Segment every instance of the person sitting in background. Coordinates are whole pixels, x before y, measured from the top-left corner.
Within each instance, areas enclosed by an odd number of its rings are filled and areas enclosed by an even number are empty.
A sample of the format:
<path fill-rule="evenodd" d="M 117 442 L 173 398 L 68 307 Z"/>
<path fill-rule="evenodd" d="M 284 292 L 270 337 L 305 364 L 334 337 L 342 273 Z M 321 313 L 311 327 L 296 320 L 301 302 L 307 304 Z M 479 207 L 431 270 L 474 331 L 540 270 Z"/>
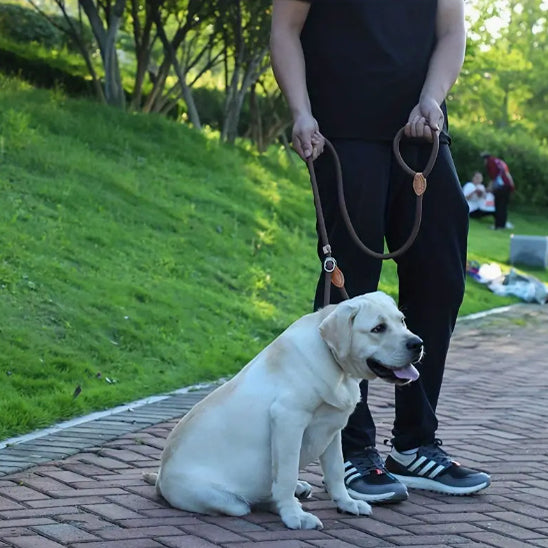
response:
<path fill-rule="evenodd" d="M 490 192 L 488 192 L 483 184 L 483 175 L 477 171 L 473 175 L 471 180 L 463 185 L 463 192 L 469 207 L 469 216 L 472 218 L 480 218 L 489 215 L 495 216 L 494 195 Z"/>
<path fill-rule="evenodd" d="M 481 153 L 490 182 L 489 188 L 493 193 L 495 197 L 495 220 L 494 229 L 514 228 L 512 224 L 507 222 L 508 208 L 510 197 L 515 188 L 514 181 L 507 165 L 503 160 L 488 153 Z"/>

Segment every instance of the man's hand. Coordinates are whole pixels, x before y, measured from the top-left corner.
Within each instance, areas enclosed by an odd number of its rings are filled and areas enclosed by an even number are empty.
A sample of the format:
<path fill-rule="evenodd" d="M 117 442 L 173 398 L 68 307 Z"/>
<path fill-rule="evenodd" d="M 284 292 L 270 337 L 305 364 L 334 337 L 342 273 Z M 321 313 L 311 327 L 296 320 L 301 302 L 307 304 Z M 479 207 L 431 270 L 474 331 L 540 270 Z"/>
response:
<path fill-rule="evenodd" d="M 405 127 L 405 135 L 409 137 L 423 138 L 433 142 L 433 133 L 440 130 L 443 126 L 444 116 L 439 104 L 432 97 L 421 97 L 419 104 L 415 106 L 411 112 L 407 123 Z"/>
<path fill-rule="evenodd" d="M 323 152 L 325 141 L 324 137 L 320 134 L 318 123 L 312 115 L 308 114 L 298 116 L 295 120 L 292 133 L 292 142 L 295 150 L 304 161 L 310 159 L 314 160 Z"/>

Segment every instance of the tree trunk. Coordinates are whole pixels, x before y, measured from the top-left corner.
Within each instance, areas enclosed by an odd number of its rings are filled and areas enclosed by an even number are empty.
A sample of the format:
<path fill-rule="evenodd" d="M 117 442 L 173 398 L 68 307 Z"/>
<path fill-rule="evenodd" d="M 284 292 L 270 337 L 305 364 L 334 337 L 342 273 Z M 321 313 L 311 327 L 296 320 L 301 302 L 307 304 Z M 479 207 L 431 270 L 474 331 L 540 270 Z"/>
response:
<path fill-rule="evenodd" d="M 259 78 L 266 68 L 260 69 L 261 65 L 268 52 L 267 47 L 257 54 L 249 63 L 244 73 L 241 84 L 239 83 L 241 68 L 237 59 L 236 62 L 230 85 L 228 90 L 227 99 L 225 105 L 225 112 L 221 137 L 222 140 L 230 144 L 234 143 L 237 136 L 237 132 L 242 108 L 245 97 L 250 88 Z"/>
<path fill-rule="evenodd" d="M 499 128 L 504 128 L 508 127 L 509 123 L 509 105 L 510 87 L 507 83 L 503 88 L 504 93 L 501 114 L 498 125 Z"/>
<path fill-rule="evenodd" d="M 256 91 L 256 84 L 251 85 L 249 103 L 250 104 L 251 136 L 252 139 L 255 143 L 259 152 L 264 152 L 264 147 L 263 132 L 262 117 Z"/>
<path fill-rule="evenodd" d="M 148 2 L 145 2 L 145 19 L 143 27 L 141 28 L 139 17 L 139 11 L 140 7 L 137 0 L 131 0 L 131 10 L 133 22 L 133 33 L 135 46 L 136 62 L 137 63 L 131 102 L 131 109 L 136 110 L 140 109 L 142 101 L 142 90 L 149 65 L 152 46 L 151 40 L 152 20 Z"/>
<path fill-rule="evenodd" d="M 223 125 L 221 133 L 221 140 L 232 144 L 234 143 L 237 130 L 237 125 L 239 117 L 238 106 L 238 92 L 240 67 L 237 60 L 236 62 L 230 84 L 228 88 L 224 111 L 223 121 Z"/>
<path fill-rule="evenodd" d="M 181 69 L 176 53 L 175 47 L 168 39 L 158 13 L 155 13 L 155 22 L 159 37 L 164 47 L 166 54 L 166 61 L 171 61 L 179 82 L 183 99 L 186 103 L 190 122 L 198 129 L 202 129 L 200 118 L 192 94 L 191 90 L 186 81 L 186 71 Z M 186 31 L 183 35 L 181 36 L 186 36 Z"/>
<path fill-rule="evenodd" d="M 105 73 L 104 93 L 106 102 L 111 105 L 121 108 L 125 108 L 125 97 L 123 89 L 116 50 L 116 40 L 118 31 L 125 8 L 125 4 L 126 0 L 117 0 L 111 12 L 110 20 L 107 23 L 106 29 L 102 21 L 97 8 L 92 0 L 79 0 L 80 4 L 87 16 L 93 33 L 99 47 Z"/>
<path fill-rule="evenodd" d="M 201 130 L 202 128 L 201 122 L 199 114 L 192 92 L 191 88 L 186 84 L 186 82 L 180 79 L 181 89 L 182 95 L 187 107 L 188 115 L 190 121 L 195 128 Z"/>

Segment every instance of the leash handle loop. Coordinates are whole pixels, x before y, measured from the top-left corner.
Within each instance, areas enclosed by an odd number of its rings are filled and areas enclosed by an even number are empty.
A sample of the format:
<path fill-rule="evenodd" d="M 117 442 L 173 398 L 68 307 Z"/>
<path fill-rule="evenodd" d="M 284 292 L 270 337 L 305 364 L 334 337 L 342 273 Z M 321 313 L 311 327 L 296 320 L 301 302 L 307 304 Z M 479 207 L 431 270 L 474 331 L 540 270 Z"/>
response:
<path fill-rule="evenodd" d="M 326 139 L 325 143 L 327 148 L 333 157 L 335 166 L 339 205 L 340 211 L 348 231 L 353 241 L 362 251 L 375 258 L 382 260 L 392 259 L 399 256 L 409 249 L 415 240 L 420 228 L 420 224 L 422 219 L 422 194 L 416 196 L 415 221 L 411 232 L 408 238 L 400 248 L 394 251 L 386 253 L 377 252 L 371 249 L 362 242 L 354 228 L 348 212 L 344 195 L 344 190 L 342 173 L 342 169 L 338 155 L 332 143 Z M 417 173 L 412 170 L 405 164 L 413 176 Z M 310 172 L 312 162 L 308 162 Z M 435 156 L 432 164 L 431 170 L 435 161 Z"/>
<path fill-rule="evenodd" d="M 338 155 L 330 140 L 325 139 L 325 143 L 334 160 L 340 211 L 352 239 L 361 250 L 375 258 L 383 260 L 394 258 L 404 253 L 413 244 L 419 231 L 422 218 L 422 203 L 423 195 L 426 189 L 426 177 L 432 172 L 439 150 L 439 131 L 434 133 L 432 150 L 427 164 L 422 172 L 417 172 L 410 168 L 404 160 L 400 151 L 400 143 L 406 128 L 402 127 L 397 133 L 393 142 L 393 151 L 397 161 L 404 171 L 413 177 L 413 187 L 416 197 L 415 221 L 411 232 L 405 243 L 397 250 L 387 253 L 379 253 L 372 250 L 363 243 L 355 231 L 350 218 L 345 202 L 342 169 Z M 325 258 L 323 264 L 325 275 L 324 304 L 329 304 L 330 298 L 330 288 L 333 276 L 338 279 L 335 285 L 341 290 L 344 299 L 349 298 L 344 287 L 344 277 L 337 265 L 336 261 L 331 255 L 331 247 L 329 243 L 317 182 L 315 171 L 312 159 L 307 159 L 307 165 L 312 186 L 317 219 L 317 224 L 323 251 Z"/>
<path fill-rule="evenodd" d="M 393 150 L 395 157 L 402 169 L 414 178 L 418 175 L 422 175 L 425 180 L 433 169 L 439 150 L 439 131 L 434 131 L 434 138 L 432 144 L 432 150 L 426 166 L 422 172 L 417 172 L 407 165 L 400 152 L 400 146 L 401 140 L 404 134 L 405 127 L 404 125 L 395 135 L 393 143 Z"/>

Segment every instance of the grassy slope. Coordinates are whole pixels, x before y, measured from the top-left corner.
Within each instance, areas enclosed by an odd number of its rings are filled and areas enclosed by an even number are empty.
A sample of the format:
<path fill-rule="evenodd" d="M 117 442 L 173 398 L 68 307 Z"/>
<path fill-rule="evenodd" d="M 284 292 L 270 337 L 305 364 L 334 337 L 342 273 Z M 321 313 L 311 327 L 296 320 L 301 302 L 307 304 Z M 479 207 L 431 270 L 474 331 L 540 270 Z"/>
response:
<path fill-rule="evenodd" d="M 250 152 L 219 145 L 216 140 L 155 116 L 129 115 L 88 102 L 69 100 L 58 93 L 46 93 L 3 78 L 0 82 L 0 195 L 0 332 L 3 342 L 0 360 L 0 439 L 47 425 L 55 421 L 193 383 L 233 373 L 295 318 L 310 310 L 318 264 L 315 255 L 314 216 L 308 180 L 303 168 L 283 167 L 284 157 L 276 152 L 260 159 Z M 483 236 L 473 240 L 476 259 L 506 260 L 508 235 L 487 231 L 484 225 L 476 226 Z M 493 295 L 484 288 L 470 285 L 463 314 L 511 302 Z M 386 263 L 381 287 L 395 295 L 396 287 L 394 266 Z"/>

